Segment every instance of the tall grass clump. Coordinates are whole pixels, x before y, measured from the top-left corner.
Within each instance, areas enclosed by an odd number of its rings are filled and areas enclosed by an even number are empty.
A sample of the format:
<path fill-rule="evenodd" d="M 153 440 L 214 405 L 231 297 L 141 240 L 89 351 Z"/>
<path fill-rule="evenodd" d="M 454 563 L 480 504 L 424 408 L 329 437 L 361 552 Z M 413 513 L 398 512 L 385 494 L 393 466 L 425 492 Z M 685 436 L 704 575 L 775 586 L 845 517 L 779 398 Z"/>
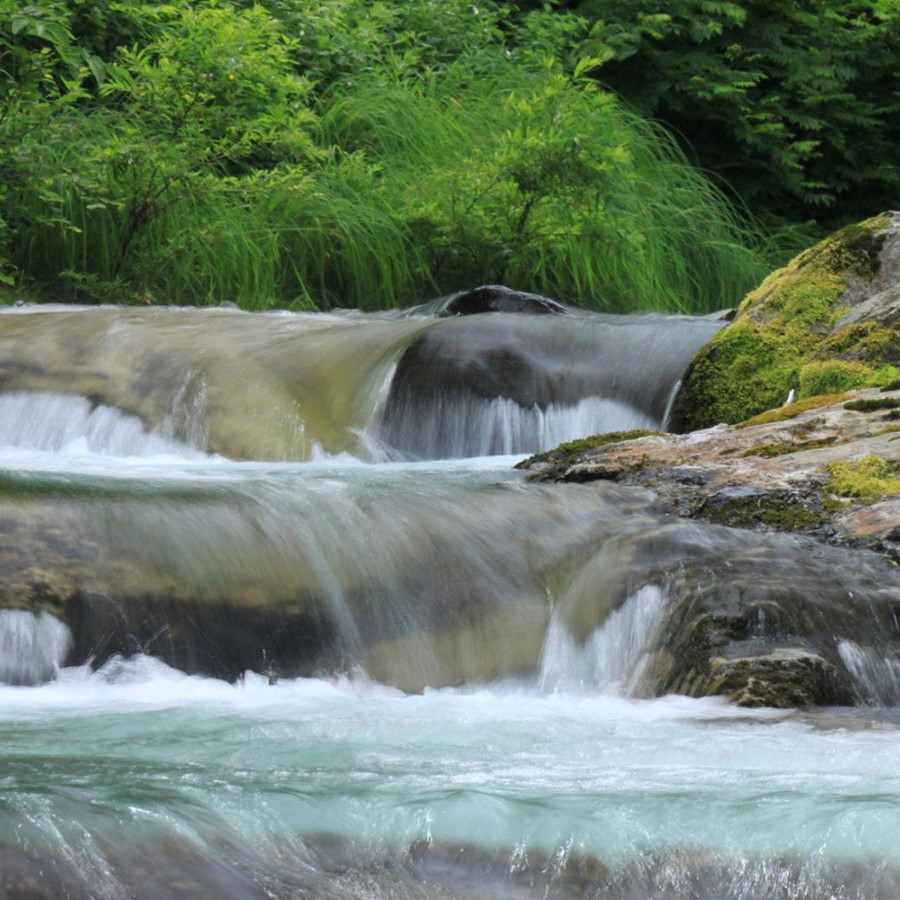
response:
<path fill-rule="evenodd" d="M 362 153 L 378 170 L 384 192 L 409 235 L 409 242 L 422 267 L 414 289 L 448 292 L 485 282 L 502 282 L 602 309 L 622 311 L 654 309 L 704 311 L 734 304 L 772 268 L 760 237 L 752 232 L 708 179 L 689 165 L 668 135 L 623 109 L 616 99 L 585 80 L 568 77 L 553 63 L 536 69 L 493 67 L 473 78 L 467 66 L 461 62 L 438 76 L 411 85 L 374 78 L 357 84 L 352 94 L 328 98 L 320 116 L 323 139 Z"/>

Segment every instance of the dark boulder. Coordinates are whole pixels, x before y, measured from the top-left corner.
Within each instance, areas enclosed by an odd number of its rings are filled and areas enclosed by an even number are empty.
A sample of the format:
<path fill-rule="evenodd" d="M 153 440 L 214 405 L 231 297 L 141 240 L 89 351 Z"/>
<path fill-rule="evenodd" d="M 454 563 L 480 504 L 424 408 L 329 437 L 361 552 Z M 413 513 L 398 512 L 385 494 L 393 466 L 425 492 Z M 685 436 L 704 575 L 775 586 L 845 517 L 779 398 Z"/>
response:
<path fill-rule="evenodd" d="M 544 315 L 561 315 L 570 314 L 570 310 L 559 302 L 541 295 L 514 290 L 502 285 L 482 285 L 472 290 L 455 296 L 446 301 L 437 314 L 442 317 L 475 315 L 485 313 L 514 313 Z"/>

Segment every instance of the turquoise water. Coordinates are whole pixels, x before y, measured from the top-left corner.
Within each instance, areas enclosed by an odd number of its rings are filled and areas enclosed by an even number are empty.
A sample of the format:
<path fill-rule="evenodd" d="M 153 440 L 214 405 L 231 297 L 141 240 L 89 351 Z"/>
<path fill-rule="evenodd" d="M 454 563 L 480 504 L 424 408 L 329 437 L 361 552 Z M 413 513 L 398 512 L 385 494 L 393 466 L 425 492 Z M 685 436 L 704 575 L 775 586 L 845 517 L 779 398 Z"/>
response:
<path fill-rule="evenodd" d="M 126 896 L 151 856 L 159 873 L 184 866 L 184 856 L 222 864 L 233 896 L 247 896 L 246 880 L 279 896 L 330 896 L 335 866 L 345 874 L 384 869 L 384 861 L 423 841 L 435 848 L 473 846 L 496 856 L 502 869 L 527 856 L 544 862 L 575 854 L 595 857 L 615 872 L 630 873 L 656 859 L 668 860 L 654 878 L 685 878 L 701 861 L 770 877 L 771 889 L 798 872 L 819 890 L 840 867 L 900 865 L 900 734 L 894 721 L 868 717 L 738 710 L 718 701 L 674 697 L 638 702 L 607 693 L 543 693 L 535 684 L 507 682 L 407 695 L 358 677 L 269 682 L 250 673 L 240 685 L 184 675 L 148 657 L 111 661 L 99 671 L 65 669 L 57 682 L 34 688 L 0 688 L 2 842 L 16 842 L 63 867 L 74 896 Z M 392 896 L 387 882 L 367 895 L 348 890 L 343 896 Z"/>

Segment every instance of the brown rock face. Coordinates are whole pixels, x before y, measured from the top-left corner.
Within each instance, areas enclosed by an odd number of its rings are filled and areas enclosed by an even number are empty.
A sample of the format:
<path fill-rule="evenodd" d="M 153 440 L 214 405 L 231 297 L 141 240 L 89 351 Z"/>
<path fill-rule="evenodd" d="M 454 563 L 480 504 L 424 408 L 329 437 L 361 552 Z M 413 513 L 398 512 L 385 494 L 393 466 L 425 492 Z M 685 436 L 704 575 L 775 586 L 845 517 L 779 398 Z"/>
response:
<path fill-rule="evenodd" d="M 893 404 L 900 408 L 900 389 L 885 390 L 870 389 L 824 398 L 825 406 L 801 402 L 759 417 L 742 427 L 723 425 L 685 435 L 650 434 L 608 444 L 605 436 L 597 436 L 598 448 L 591 449 L 590 440 L 579 442 L 579 452 L 538 454 L 521 464 L 536 481 L 582 482 L 604 480 L 647 486 L 655 491 L 660 509 L 674 514 L 729 526 L 806 534 L 831 543 L 873 549 L 899 562 L 900 490 L 900 431 Z M 863 480 L 867 460 L 882 461 L 883 477 Z"/>

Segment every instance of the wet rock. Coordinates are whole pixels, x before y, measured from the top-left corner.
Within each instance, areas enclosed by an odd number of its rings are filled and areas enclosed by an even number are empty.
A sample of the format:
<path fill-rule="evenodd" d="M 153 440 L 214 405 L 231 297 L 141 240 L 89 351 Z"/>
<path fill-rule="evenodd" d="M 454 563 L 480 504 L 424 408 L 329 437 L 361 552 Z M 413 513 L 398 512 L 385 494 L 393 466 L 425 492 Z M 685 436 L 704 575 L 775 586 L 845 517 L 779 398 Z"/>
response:
<path fill-rule="evenodd" d="M 543 414 L 579 416 L 583 414 L 598 418 L 600 407 L 608 411 L 602 416 L 635 427 L 653 427 L 664 418 L 674 382 L 697 348 L 722 325 L 712 320 L 665 316 L 617 317 L 595 315 L 591 317 L 494 315 L 453 317 L 439 320 L 411 342 L 399 360 L 385 405 L 380 437 L 393 448 L 425 458 L 523 452 L 543 443 L 538 434 L 547 422 Z M 578 412 L 587 403 L 587 413 Z"/>
<path fill-rule="evenodd" d="M 537 315 L 562 315 L 569 314 L 567 307 L 553 299 L 540 295 L 511 289 L 502 285 L 484 285 L 449 299 L 438 312 L 438 316 L 463 316 L 487 313 L 517 313 Z"/>
<path fill-rule="evenodd" d="M 896 530 L 900 506 L 900 426 L 884 419 L 879 409 L 861 413 L 856 406 L 860 400 L 900 398 L 900 390 L 867 389 L 821 398 L 823 404 L 802 402 L 756 417 L 738 427 L 722 425 L 684 435 L 636 432 L 585 439 L 544 454 L 537 454 L 520 464 L 531 480 L 583 483 L 597 479 L 651 487 L 657 498 L 657 508 L 668 513 L 734 527 L 805 534 L 829 543 L 875 550 L 896 561 Z M 876 460 L 883 477 L 853 476 L 865 460 Z"/>
<path fill-rule="evenodd" d="M 900 578 L 874 556 L 818 546 L 808 539 L 788 538 L 766 544 L 730 542 L 727 559 L 717 559 L 712 549 L 714 536 L 673 527 L 671 557 L 655 575 L 644 575 L 665 582 L 668 600 L 661 623 L 646 649 L 647 657 L 635 692 L 645 697 L 676 693 L 697 697 L 723 695 L 738 705 L 779 707 L 849 705 L 881 701 L 882 688 L 862 672 L 849 670 L 844 656 L 846 646 L 863 647 L 871 660 L 900 660 L 900 640 L 893 617 L 900 591 Z"/>
<path fill-rule="evenodd" d="M 710 659 L 710 673 L 703 693 L 707 695 L 725 695 L 736 705 L 749 707 L 764 706 L 782 708 L 813 706 L 840 706 L 853 704 L 853 693 L 846 672 L 841 672 L 819 655 L 795 648 L 777 648 L 769 654 L 731 659 L 717 657 Z"/>

